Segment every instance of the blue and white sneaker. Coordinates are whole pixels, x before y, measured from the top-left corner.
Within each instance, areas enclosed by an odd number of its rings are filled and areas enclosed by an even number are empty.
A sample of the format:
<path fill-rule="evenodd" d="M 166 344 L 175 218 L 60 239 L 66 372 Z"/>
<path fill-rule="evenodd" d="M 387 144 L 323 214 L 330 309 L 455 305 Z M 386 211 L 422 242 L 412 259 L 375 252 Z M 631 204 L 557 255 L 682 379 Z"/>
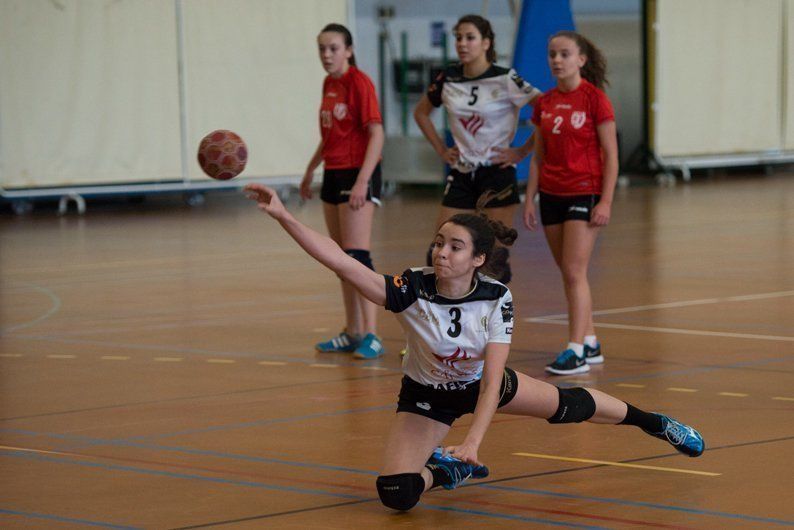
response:
<path fill-rule="evenodd" d="M 428 460 L 426 465 L 437 465 L 443 462 L 454 462 L 463 463 L 462 461 L 448 454 L 444 456 L 443 447 L 437 447 Z M 489 475 L 489 470 L 487 466 L 481 465 L 472 465 L 471 477 L 477 479 L 484 478 Z"/>
<path fill-rule="evenodd" d="M 327 353 L 349 353 L 354 351 L 358 346 L 360 341 L 354 337 L 346 333 L 346 331 L 342 331 L 339 335 L 327 341 L 316 343 L 315 348 L 318 352 Z"/>
<path fill-rule="evenodd" d="M 450 483 L 441 486 L 449 491 L 460 486 L 470 478 L 483 478 L 488 476 L 490 470 L 485 466 L 478 466 L 466 463 L 449 455 L 443 456 L 443 451 L 439 446 L 431 456 L 426 466 L 432 469 L 442 469 L 451 479 Z"/>
<path fill-rule="evenodd" d="M 375 359 L 383 355 L 385 351 L 381 341 L 377 336 L 369 332 L 361 341 L 355 349 L 353 356 L 358 359 Z"/>
<path fill-rule="evenodd" d="M 653 436 L 666 441 L 672 445 L 678 451 L 690 457 L 698 457 L 705 451 L 705 443 L 700 433 L 691 427 L 665 415 L 657 413 L 652 413 L 660 417 L 663 426 L 662 431 L 657 433 L 646 431 L 645 432 Z"/>
<path fill-rule="evenodd" d="M 572 349 L 566 349 L 560 353 L 555 361 L 544 368 L 548 372 L 557 375 L 569 375 L 588 372 L 590 368 L 586 361 L 584 356 L 580 358 L 576 354 Z"/>
<path fill-rule="evenodd" d="M 598 342 L 595 347 L 591 347 L 584 343 L 584 354 L 585 360 L 587 364 L 600 364 L 604 363 L 604 358 L 601 352 L 601 346 Z"/>

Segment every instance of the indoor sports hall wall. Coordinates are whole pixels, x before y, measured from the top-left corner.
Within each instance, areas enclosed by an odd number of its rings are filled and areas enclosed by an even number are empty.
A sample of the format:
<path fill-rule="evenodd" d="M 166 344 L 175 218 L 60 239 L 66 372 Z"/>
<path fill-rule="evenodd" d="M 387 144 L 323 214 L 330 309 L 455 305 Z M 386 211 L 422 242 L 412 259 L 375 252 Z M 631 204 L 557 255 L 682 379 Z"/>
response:
<path fill-rule="evenodd" d="M 659 156 L 723 154 L 788 149 L 793 147 L 794 107 L 785 104 L 792 94 L 792 69 L 787 67 L 794 58 L 791 43 L 792 12 L 794 4 L 793 0 L 697 0 L 657 0 L 651 3 L 655 16 L 654 68 L 655 94 L 653 112 L 653 148 Z"/>
<path fill-rule="evenodd" d="M 328 21 L 347 22 L 347 0 L 176 0 L 2 0 L 0 8 L 0 188 L 24 188 L 181 180 L 184 176 L 204 179 L 194 159 L 200 137 L 216 127 L 236 130 L 247 140 L 251 154 L 245 174 L 255 176 L 301 175 L 318 141 L 316 108 L 319 103 L 323 72 L 317 60 L 315 37 Z M 183 33 L 185 131 L 180 123 L 179 46 L 176 9 L 180 7 Z M 182 141 L 185 137 L 186 176 L 182 166 Z"/>

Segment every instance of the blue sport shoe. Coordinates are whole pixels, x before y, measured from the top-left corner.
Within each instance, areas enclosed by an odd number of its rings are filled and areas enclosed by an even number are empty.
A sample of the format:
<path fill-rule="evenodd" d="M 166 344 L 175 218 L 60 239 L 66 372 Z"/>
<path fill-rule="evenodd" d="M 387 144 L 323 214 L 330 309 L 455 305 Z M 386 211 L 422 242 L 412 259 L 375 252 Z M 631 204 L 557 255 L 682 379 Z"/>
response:
<path fill-rule="evenodd" d="M 705 443 L 700 433 L 691 427 L 662 414 L 654 413 L 661 418 L 662 426 L 662 431 L 657 433 L 646 431 L 645 432 L 653 436 L 666 441 L 672 445 L 678 451 L 690 457 L 698 457 L 705 451 Z"/>
<path fill-rule="evenodd" d="M 595 347 L 591 347 L 584 343 L 584 352 L 585 360 L 587 364 L 600 364 L 604 363 L 604 358 L 601 352 L 601 346 L 598 342 Z"/>
<path fill-rule="evenodd" d="M 349 353 L 354 351 L 359 344 L 359 340 L 343 331 L 339 335 L 327 341 L 316 343 L 315 348 L 318 352 L 329 353 Z"/>
<path fill-rule="evenodd" d="M 560 353 L 555 361 L 545 367 L 546 371 L 556 375 L 568 375 L 588 372 L 590 368 L 586 361 L 584 356 L 580 358 L 576 354 L 572 349 L 567 349 Z"/>
<path fill-rule="evenodd" d="M 426 465 L 429 469 L 440 469 L 449 477 L 450 482 L 441 486 L 449 491 L 462 485 L 465 481 L 474 476 L 476 468 L 478 475 L 476 478 L 481 478 L 488 475 L 488 468 L 484 466 L 475 466 L 461 461 L 448 455 L 438 457 L 440 447 L 431 456 Z"/>
<path fill-rule="evenodd" d="M 438 465 L 442 463 L 459 463 L 464 464 L 462 461 L 448 454 L 444 455 L 442 447 L 437 447 L 428 460 L 426 465 Z M 481 465 L 472 465 L 471 477 L 477 479 L 484 478 L 489 475 L 489 470 L 487 466 Z"/>
<path fill-rule="evenodd" d="M 375 359 L 384 354 L 384 348 L 380 339 L 375 335 L 369 332 L 361 341 L 355 349 L 353 356 L 358 359 Z"/>

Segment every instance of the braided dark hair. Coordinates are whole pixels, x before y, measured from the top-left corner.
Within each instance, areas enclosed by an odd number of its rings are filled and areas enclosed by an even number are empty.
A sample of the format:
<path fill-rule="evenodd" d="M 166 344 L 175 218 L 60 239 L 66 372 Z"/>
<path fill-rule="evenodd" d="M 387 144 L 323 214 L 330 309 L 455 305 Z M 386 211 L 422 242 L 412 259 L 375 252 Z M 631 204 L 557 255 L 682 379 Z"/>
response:
<path fill-rule="evenodd" d="M 507 262 L 509 253 L 506 247 L 511 246 L 517 238 L 518 234 L 516 230 L 507 226 L 500 221 L 489 218 L 484 211 L 484 207 L 494 196 L 493 192 L 488 191 L 481 196 L 477 204 L 477 214 L 457 214 L 445 221 L 464 227 L 469 233 L 472 239 L 474 256 L 485 255 L 485 260 L 482 266 L 477 271 L 494 278 L 501 278 L 507 269 Z M 497 245 L 497 241 L 502 245 Z"/>
<path fill-rule="evenodd" d="M 322 29 L 321 33 L 330 32 L 338 33 L 342 35 L 346 47 L 348 48 L 352 47 L 353 43 L 352 35 L 348 29 L 343 25 L 336 23 L 329 23 Z M 352 54 L 348 60 L 349 66 L 356 66 L 356 63 L 354 54 Z"/>
<path fill-rule="evenodd" d="M 610 85 L 606 77 L 607 63 L 606 59 L 602 51 L 598 48 L 588 39 L 579 33 L 572 31 L 563 30 L 556 33 L 549 39 L 549 43 L 552 39 L 559 37 L 565 37 L 575 42 L 581 54 L 586 56 L 586 61 L 580 72 L 581 76 L 599 89 L 604 89 L 604 85 Z"/>
<path fill-rule="evenodd" d="M 482 39 L 490 39 L 490 44 L 489 48 L 486 52 L 486 58 L 489 63 L 495 63 L 497 59 L 495 44 L 495 34 L 489 21 L 483 17 L 473 14 L 469 14 L 461 17 L 453 28 L 453 31 L 457 31 L 458 27 L 462 24 L 467 23 L 474 25 L 481 35 Z"/>

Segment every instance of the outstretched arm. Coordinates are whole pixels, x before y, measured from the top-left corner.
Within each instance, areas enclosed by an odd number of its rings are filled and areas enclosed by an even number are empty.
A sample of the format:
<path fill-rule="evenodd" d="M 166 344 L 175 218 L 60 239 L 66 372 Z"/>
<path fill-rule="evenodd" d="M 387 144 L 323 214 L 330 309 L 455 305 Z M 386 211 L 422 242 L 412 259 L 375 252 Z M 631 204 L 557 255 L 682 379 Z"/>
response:
<path fill-rule="evenodd" d="M 386 293 L 384 277 L 368 268 L 348 255 L 331 239 L 302 224 L 289 213 L 281 202 L 274 190 L 266 186 L 254 183 L 244 186 L 248 197 L 256 201 L 259 208 L 275 219 L 294 240 L 311 256 L 356 288 L 364 297 L 376 304 L 384 306 L 386 302 Z"/>

